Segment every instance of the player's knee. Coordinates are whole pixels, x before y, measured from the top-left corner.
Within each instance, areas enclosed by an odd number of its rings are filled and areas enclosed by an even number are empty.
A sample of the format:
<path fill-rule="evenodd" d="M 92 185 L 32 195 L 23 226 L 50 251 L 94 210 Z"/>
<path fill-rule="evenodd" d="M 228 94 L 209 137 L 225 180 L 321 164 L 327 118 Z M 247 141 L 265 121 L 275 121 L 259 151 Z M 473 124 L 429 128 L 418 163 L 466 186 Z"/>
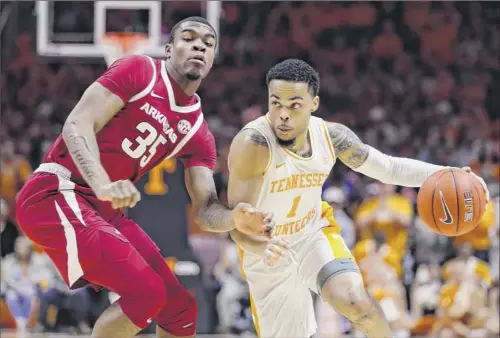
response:
<path fill-rule="evenodd" d="M 136 293 L 135 297 L 138 301 L 138 304 L 142 304 L 144 314 L 148 319 L 153 318 L 157 315 L 162 308 L 166 305 L 167 299 L 167 295 L 163 281 L 164 280 L 160 277 L 155 274 L 155 278 L 148 278 L 148 280 L 141 281 L 137 286 L 139 291 Z"/>
<path fill-rule="evenodd" d="M 118 302 L 122 310 L 129 319 L 138 327 L 143 328 L 148 326 L 166 304 L 166 289 L 162 278 L 151 269 L 145 269 L 143 273 L 135 276 L 132 280 L 123 281 L 124 285 L 123 284 L 119 291 L 120 298 Z"/>
<path fill-rule="evenodd" d="M 322 297 L 340 313 L 353 322 L 362 322 L 372 317 L 372 316 L 376 311 L 376 305 L 375 305 L 365 289 L 361 275 L 357 272 L 352 271 L 336 275 L 325 282 L 321 290 L 322 292 Z"/>
<path fill-rule="evenodd" d="M 331 284 L 338 285 L 345 280 L 353 280 L 355 281 L 362 280 L 361 276 L 360 271 L 356 263 L 353 259 L 335 259 L 330 261 L 323 266 L 318 273 L 316 282 L 318 290 L 323 294 L 323 290 L 326 284 Z M 335 279 L 334 283 L 331 279 Z M 329 292 L 328 288 L 325 292 Z M 341 276 L 343 278 L 336 278 Z"/>
<path fill-rule="evenodd" d="M 164 309 L 161 310 L 157 317 L 157 324 L 163 329 L 174 336 L 189 336 L 194 335 L 196 328 L 196 322 L 198 310 L 195 298 L 186 290 L 183 288 L 167 295 L 167 303 Z"/>

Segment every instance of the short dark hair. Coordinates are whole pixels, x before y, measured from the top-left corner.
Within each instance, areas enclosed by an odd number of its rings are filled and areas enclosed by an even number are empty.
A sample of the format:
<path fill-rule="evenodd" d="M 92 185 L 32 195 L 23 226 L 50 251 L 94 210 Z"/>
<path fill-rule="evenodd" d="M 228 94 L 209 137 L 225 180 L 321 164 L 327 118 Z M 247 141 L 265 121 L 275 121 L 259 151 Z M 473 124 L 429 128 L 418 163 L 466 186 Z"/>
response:
<path fill-rule="evenodd" d="M 318 72 L 308 64 L 306 62 L 296 59 L 288 59 L 281 62 L 272 67 L 268 72 L 266 78 L 266 83 L 269 87 L 269 83 L 273 80 L 281 80 L 308 84 L 312 96 L 318 96 L 320 85 L 320 80 Z"/>
<path fill-rule="evenodd" d="M 167 43 L 170 44 L 174 42 L 176 32 L 179 28 L 180 25 L 185 22 L 197 22 L 209 26 L 214 32 L 216 36 L 217 34 L 214 28 L 207 19 L 197 16 L 192 16 L 184 19 L 178 22 L 172 27 Z M 217 40 L 217 35 L 216 38 Z"/>

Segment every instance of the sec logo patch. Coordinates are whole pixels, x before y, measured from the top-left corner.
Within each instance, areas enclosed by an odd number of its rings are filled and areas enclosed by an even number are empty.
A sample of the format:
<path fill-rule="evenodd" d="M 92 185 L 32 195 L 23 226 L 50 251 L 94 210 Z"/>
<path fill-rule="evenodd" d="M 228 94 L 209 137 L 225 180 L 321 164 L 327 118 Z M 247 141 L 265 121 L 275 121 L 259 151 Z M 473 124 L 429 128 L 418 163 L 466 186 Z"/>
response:
<path fill-rule="evenodd" d="M 180 120 L 178 123 L 177 127 L 178 131 L 182 134 L 187 134 L 190 130 L 192 126 L 191 125 L 189 121 L 185 120 Z"/>

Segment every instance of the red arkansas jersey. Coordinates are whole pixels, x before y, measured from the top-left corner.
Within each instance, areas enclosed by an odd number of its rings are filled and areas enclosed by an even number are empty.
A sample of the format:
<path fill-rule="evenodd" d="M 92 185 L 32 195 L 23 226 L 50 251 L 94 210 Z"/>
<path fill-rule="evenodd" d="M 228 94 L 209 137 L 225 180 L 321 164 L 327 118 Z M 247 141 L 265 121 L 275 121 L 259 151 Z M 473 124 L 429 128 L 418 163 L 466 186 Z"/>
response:
<path fill-rule="evenodd" d="M 135 182 L 144 174 L 166 158 L 179 158 L 186 167 L 203 166 L 214 169 L 216 160 L 216 151 L 214 138 L 209 129 L 201 111 L 201 100 L 196 94 L 190 97 L 184 94 L 167 72 L 165 62 L 142 55 L 130 55 L 122 58 L 113 63 L 97 81 L 100 84 L 122 99 L 125 105 L 96 136 L 100 154 L 100 160 L 112 181 L 127 179 Z M 87 185 L 75 165 L 61 136 L 60 135 L 45 157 L 44 163 L 56 162 L 70 170 L 72 181 L 81 185 Z"/>

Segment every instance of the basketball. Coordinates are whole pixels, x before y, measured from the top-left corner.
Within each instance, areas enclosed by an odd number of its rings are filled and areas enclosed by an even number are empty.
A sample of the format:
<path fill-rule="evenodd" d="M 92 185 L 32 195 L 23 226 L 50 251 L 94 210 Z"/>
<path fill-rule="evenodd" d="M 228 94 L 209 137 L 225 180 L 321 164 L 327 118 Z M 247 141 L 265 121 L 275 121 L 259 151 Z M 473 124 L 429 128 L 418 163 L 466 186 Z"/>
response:
<path fill-rule="evenodd" d="M 455 169 L 449 168 L 438 171 L 428 178 L 421 187 L 418 194 L 417 202 L 418 212 L 423 221 L 427 224 L 430 229 L 439 234 L 450 236 L 458 236 L 472 231 L 476 226 L 484 214 L 486 206 L 486 197 L 481 183 L 472 175 L 461 169 Z"/>

